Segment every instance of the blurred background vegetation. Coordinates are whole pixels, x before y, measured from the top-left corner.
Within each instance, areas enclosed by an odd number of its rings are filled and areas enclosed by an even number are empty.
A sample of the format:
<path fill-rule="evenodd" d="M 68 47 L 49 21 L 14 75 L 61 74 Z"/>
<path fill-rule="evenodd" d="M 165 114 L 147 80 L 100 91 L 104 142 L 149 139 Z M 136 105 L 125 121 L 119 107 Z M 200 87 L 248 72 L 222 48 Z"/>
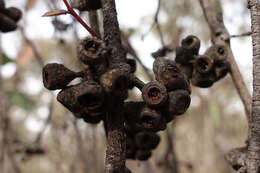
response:
<path fill-rule="evenodd" d="M 9 173 L 57 173 L 96 173 L 104 171 L 104 154 L 106 142 L 102 124 L 94 125 L 85 124 L 82 120 L 77 120 L 60 104 L 56 100 L 55 96 L 58 92 L 51 92 L 43 88 L 41 76 L 42 65 L 51 62 L 59 62 L 76 71 L 80 71 L 81 66 L 77 59 L 75 49 L 78 40 L 89 34 L 69 16 L 65 16 L 54 18 L 41 18 L 41 15 L 50 10 L 64 8 L 61 0 L 6 0 L 6 6 L 15 6 L 23 10 L 24 16 L 20 23 L 20 28 L 15 32 L 1 35 L 1 48 L 3 64 L 0 66 L 2 78 L 3 90 L 7 96 L 9 107 L 8 117 L 9 121 L 7 140 L 8 148 L 6 164 Z M 224 79 L 218 82 L 208 89 L 200 89 L 192 86 L 192 102 L 188 111 L 182 116 L 176 118 L 174 122 L 168 124 L 167 131 L 159 132 L 161 142 L 158 148 L 153 152 L 153 156 L 146 162 L 134 161 L 127 161 L 128 166 L 134 173 L 142 173 L 146 172 L 153 173 L 229 173 L 233 171 L 223 157 L 231 148 L 243 146 L 246 140 L 247 132 L 247 121 L 243 107 L 229 75 Z M 149 31 L 153 23 L 158 1 L 154 0 L 148 0 L 141 2 L 137 0 L 117 0 L 119 19 L 123 31 L 129 40 L 144 65 L 151 71 L 153 60 L 149 54 L 161 47 L 161 42 L 155 26 Z M 159 18 L 159 22 L 163 33 L 164 43 L 178 45 L 181 39 L 190 34 L 198 36 L 202 41 L 202 54 L 210 44 L 210 35 L 208 27 L 205 21 L 198 0 L 162 0 Z M 250 25 L 249 12 L 246 7 L 246 0 L 221 0 L 224 11 L 224 21 L 231 34 L 238 34 L 250 31 Z M 242 38 L 232 38 L 231 44 L 237 61 L 249 89 L 252 90 L 251 59 L 252 55 L 250 38 L 244 37 Z M 129 92 L 129 100 L 141 100 L 140 92 L 134 90 Z M 137 75 L 144 80 L 149 80 L 142 67 L 138 63 Z M 80 15 L 88 22 L 87 12 Z M 174 53 L 168 56 L 174 59 Z M 102 20 L 100 10 L 99 15 Z"/>

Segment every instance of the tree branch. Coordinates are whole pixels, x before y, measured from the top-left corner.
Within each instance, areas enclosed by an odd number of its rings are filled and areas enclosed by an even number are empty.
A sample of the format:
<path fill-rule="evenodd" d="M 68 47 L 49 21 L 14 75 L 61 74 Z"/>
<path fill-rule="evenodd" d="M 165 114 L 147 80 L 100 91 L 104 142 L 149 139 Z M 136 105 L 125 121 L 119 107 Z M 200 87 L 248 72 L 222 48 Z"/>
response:
<path fill-rule="evenodd" d="M 231 68 L 231 75 L 233 82 L 242 101 L 243 102 L 246 113 L 248 119 L 250 119 L 251 107 L 251 96 L 244 82 L 241 74 L 239 69 L 237 65 L 232 51 L 230 47 L 230 37 L 228 32 L 223 22 L 222 8 L 221 7 L 219 0 L 199 0 L 200 3 L 204 13 L 204 15 L 211 31 L 212 38 L 212 42 L 215 44 L 219 44 L 223 45 L 227 48 L 228 52 L 228 59 L 227 59 L 230 64 Z"/>
<path fill-rule="evenodd" d="M 125 165 L 126 157 L 125 159 L 126 147 L 126 139 L 125 141 L 126 136 L 124 130 L 124 118 L 123 101 L 115 99 L 112 96 L 108 102 L 110 104 L 108 107 L 109 109 L 105 120 L 107 133 L 107 145 L 105 167 L 105 172 L 110 173 L 125 172 Z M 121 44 L 121 36 L 118 22 L 117 18 L 117 14 L 115 4 L 115 0 L 103 0 L 103 9 L 102 7 L 103 13 L 104 39 L 105 43 L 111 50 L 111 55 L 109 60 L 110 66 L 115 65 L 119 63 L 126 62 L 126 53 L 123 48 Z M 113 109 L 116 107 L 118 109 Z"/>
<path fill-rule="evenodd" d="M 248 7 L 250 10 L 252 27 L 251 25 L 252 34 L 253 56 L 253 89 L 252 110 L 252 114 L 249 123 L 249 130 L 248 134 L 249 138 L 248 142 L 249 141 L 248 149 L 246 165 L 247 170 L 245 171 L 248 173 L 258 173 L 260 170 L 260 115 L 260 75 L 259 77 L 260 70 L 259 72 L 260 66 L 260 4 L 259 0 L 248 0 Z"/>

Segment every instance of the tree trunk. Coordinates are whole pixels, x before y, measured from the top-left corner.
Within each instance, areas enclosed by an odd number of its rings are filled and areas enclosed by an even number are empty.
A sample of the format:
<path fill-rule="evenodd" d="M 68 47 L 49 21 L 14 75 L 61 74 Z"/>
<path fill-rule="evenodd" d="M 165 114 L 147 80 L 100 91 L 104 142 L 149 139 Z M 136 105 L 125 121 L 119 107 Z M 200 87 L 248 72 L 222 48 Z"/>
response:
<path fill-rule="evenodd" d="M 110 98 L 108 107 L 109 109 L 104 122 L 105 124 L 107 136 L 107 145 L 105 167 L 105 173 L 125 173 L 125 165 L 126 157 L 125 159 L 126 145 L 126 139 L 125 141 L 126 136 L 124 130 L 124 118 L 123 101 L 112 98 Z M 118 22 L 117 18 L 117 14 L 115 4 L 115 0 L 103 0 L 102 4 L 103 16 L 104 36 L 104 40 L 106 44 L 111 50 L 111 55 L 109 61 L 110 67 L 119 63 L 126 62 L 126 54 L 121 44 L 121 36 Z"/>
<path fill-rule="evenodd" d="M 260 170 L 260 4 L 259 0 L 249 0 L 248 3 L 248 7 L 250 8 L 251 14 L 251 21 L 252 25 L 251 27 L 252 31 L 253 53 L 253 91 L 252 108 L 252 112 L 251 117 L 249 123 L 249 141 L 247 159 L 246 163 L 247 169 L 247 173 L 258 173 Z"/>

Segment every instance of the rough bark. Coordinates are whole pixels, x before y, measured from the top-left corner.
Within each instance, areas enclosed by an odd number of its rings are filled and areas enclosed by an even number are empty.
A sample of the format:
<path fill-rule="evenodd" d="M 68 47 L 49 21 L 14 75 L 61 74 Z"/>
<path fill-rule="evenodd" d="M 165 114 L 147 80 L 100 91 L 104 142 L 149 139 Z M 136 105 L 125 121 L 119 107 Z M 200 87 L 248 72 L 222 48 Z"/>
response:
<path fill-rule="evenodd" d="M 124 129 L 124 120 L 123 101 L 118 100 L 110 98 L 112 100 L 108 101 L 110 104 L 108 107 L 110 108 L 106 117 L 105 124 L 107 132 L 107 145 L 105 167 L 105 173 L 121 173 L 125 172 L 125 161 L 126 143 Z M 111 55 L 109 61 L 110 66 L 126 61 L 126 54 L 121 44 L 121 39 L 119 26 L 117 18 L 117 14 L 115 4 L 115 0 L 103 0 L 103 16 L 104 36 L 104 40 L 106 44 L 111 50 Z"/>
<path fill-rule="evenodd" d="M 230 72 L 233 82 L 242 101 L 243 102 L 247 117 L 250 119 L 251 109 L 251 97 L 249 92 L 244 82 L 241 74 L 235 60 L 234 56 L 230 47 L 230 37 L 228 32 L 223 22 L 222 8 L 221 7 L 219 0 L 199 0 L 205 17 L 208 24 L 210 28 L 212 36 L 212 42 L 218 44 L 224 45 L 228 51 L 228 58 L 227 60 L 230 64 L 231 68 L 231 72 Z"/>
<path fill-rule="evenodd" d="M 249 141 L 247 159 L 246 163 L 247 169 L 247 173 L 258 173 L 260 170 L 260 4 L 259 0 L 249 0 L 248 2 L 248 6 L 250 10 L 251 14 L 251 21 L 252 25 L 251 27 L 252 31 L 253 53 L 253 90 L 252 109 L 252 113 L 251 118 L 249 124 Z"/>

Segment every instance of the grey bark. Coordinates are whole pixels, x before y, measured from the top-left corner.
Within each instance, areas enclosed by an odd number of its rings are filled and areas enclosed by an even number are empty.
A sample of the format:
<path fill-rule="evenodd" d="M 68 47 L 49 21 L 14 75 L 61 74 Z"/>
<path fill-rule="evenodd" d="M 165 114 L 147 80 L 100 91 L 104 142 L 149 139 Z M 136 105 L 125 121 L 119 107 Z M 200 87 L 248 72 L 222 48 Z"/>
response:
<path fill-rule="evenodd" d="M 105 124 L 107 136 L 107 145 L 105 167 L 105 173 L 121 173 L 125 172 L 125 165 L 126 157 L 125 159 L 126 146 L 126 142 L 125 138 L 126 138 L 124 130 L 124 120 L 123 101 L 116 100 L 110 97 L 108 108 L 110 108 L 106 117 Z M 111 50 L 111 55 L 109 60 L 109 64 L 113 66 L 118 63 L 125 62 L 126 60 L 126 54 L 121 44 L 121 39 L 119 26 L 117 18 L 116 6 L 115 5 L 115 0 L 103 0 L 102 2 L 104 34 L 104 40 L 106 44 Z"/>
<path fill-rule="evenodd" d="M 252 25 L 251 26 L 252 32 L 253 54 L 253 91 L 252 108 L 252 112 L 251 117 L 249 123 L 249 141 L 247 157 L 246 165 L 247 169 L 247 173 L 258 173 L 260 170 L 260 4 L 259 0 L 249 0 L 248 2 L 248 6 L 250 10 L 251 14 L 251 21 Z"/>

